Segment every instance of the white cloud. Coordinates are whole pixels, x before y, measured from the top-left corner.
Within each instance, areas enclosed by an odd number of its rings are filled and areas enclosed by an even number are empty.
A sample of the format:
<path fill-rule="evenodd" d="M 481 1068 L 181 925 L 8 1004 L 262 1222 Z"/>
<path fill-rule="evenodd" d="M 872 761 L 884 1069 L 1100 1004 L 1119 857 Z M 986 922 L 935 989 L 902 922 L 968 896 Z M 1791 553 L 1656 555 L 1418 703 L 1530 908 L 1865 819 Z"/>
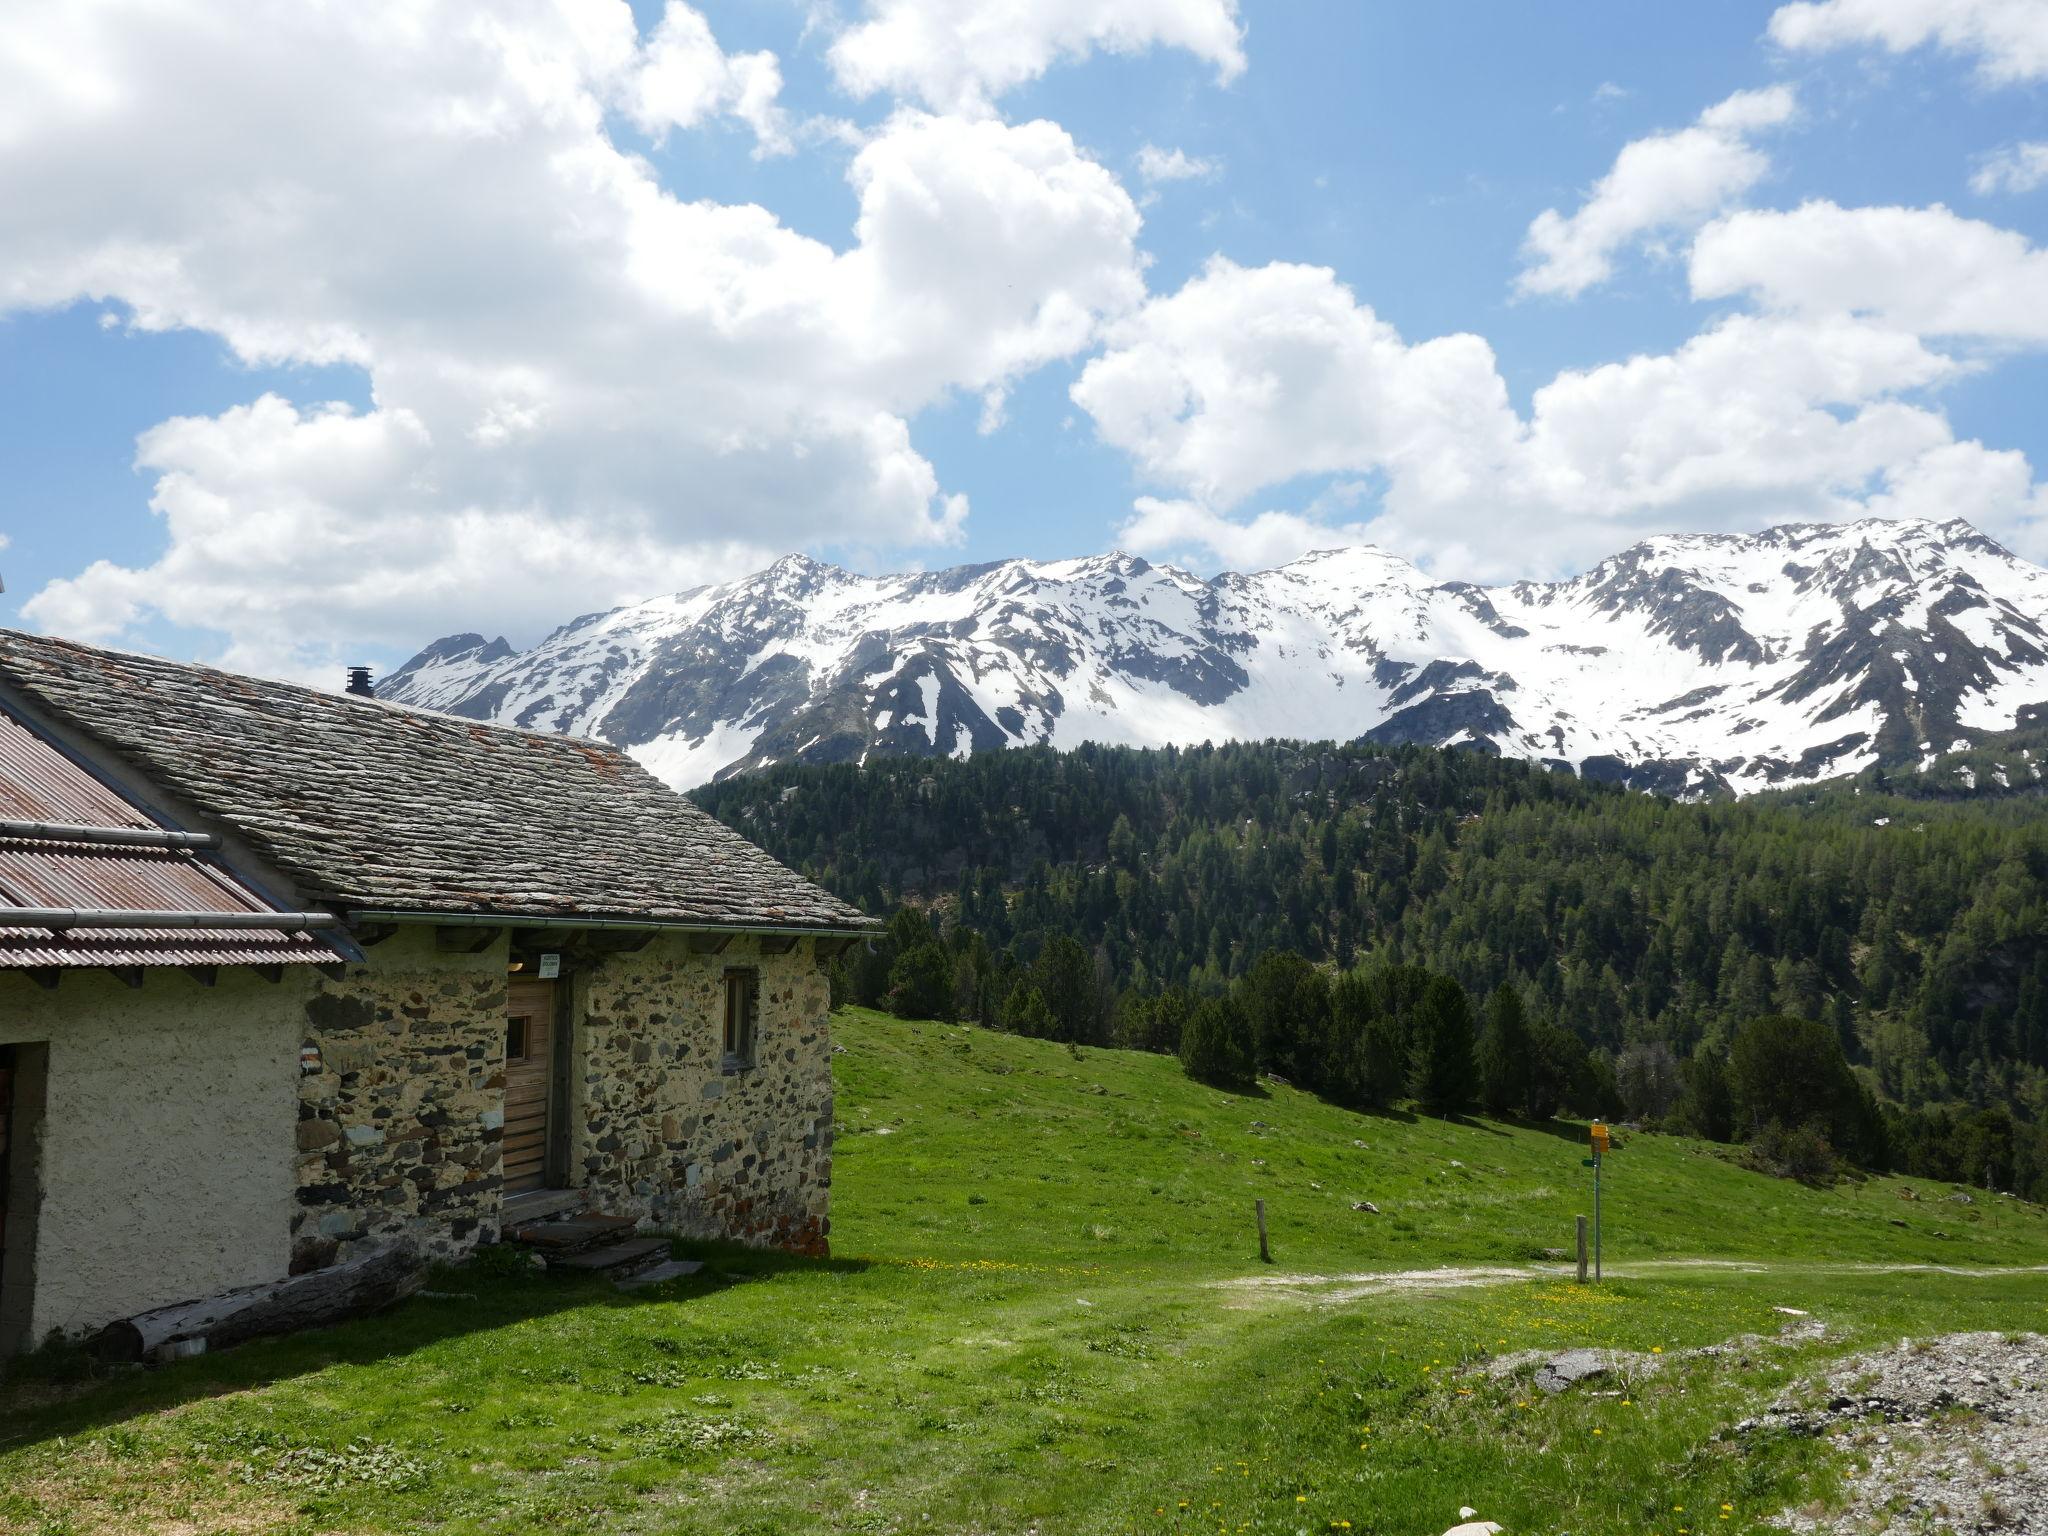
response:
<path fill-rule="evenodd" d="M 1702 113 L 1692 126 L 1630 142 L 1574 214 L 1547 209 L 1530 224 L 1523 250 L 1529 264 L 1516 279 L 1519 293 L 1574 297 L 1611 277 L 1616 254 L 1648 236 L 1689 229 L 1729 205 L 1763 178 L 1771 168 L 1768 157 L 1749 142 L 1749 136 L 1787 121 L 1797 109 L 1793 89 L 1781 85 L 1737 93 Z"/>
<path fill-rule="evenodd" d="M 480 23 L 471 7 L 382 3 L 224 10 L 211 22 L 150 5 L 47 0 L 0 13 L 0 311 L 91 300 L 118 306 L 140 330 L 207 330 L 252 362 L 347 362 L 367 369 L 374 405 L 362 412 L 266 398 L 214 418 L 167 421 L 139 443 L 167 540 L 160 559 L 133 570 L 103 564 L 43 591 L 26 608 L 36 622 L 82 634 L 112 636 L 151 617 L 228 631 L 237 659 L 283 670 L 327 639 L 402 646 L 451 628 L 528 627 L 570 611 L 733 574 L 787 549 L 829 542 L 887 549 L 957 540 L 966 511 L 911 443 L 907 418 L 957 390 L 995 399 L 1021 374 L 1089 345 L 1100 321 L 1143 298 L 1137 209 L 1116 179 L 1052 123 L 965 122 L 900 111 L 875 131 L 849 167 L 859 217 L 839 248 L 790 230 L 764 209 L 679 198 L 605 132 L 608 109 L 676 127 L 712 111 L 751 112 L 770 147 L 768 61 L 697 76 L 704 38 L 674 4 L 646 46 L 617 0 L 526 0 Z"/>
<path fill-rule="evenodd" d="M 539 506 L 446 506 L 434 487 L 435 446 L 420 420 L 403 409 L 357 413 L 336 405 L 301 411 L 272 394 L 214 417 L 172 418 L 141 435 L 137 463 L 157 476 L 150 504 L 168 529 L 168 549 L 147 568 L 102 561 L 44 588 L 27 606 L 31 619 L 55 632 L 84 637 L 112 636 L 159 613 L 176 622 L 226 630 L 221 664 L 331 685 L 365 640 L 421 641 L 448 628 L 502 629 L 506 615 L 561 617 L 563 598 L 612 590 L 625 572 L 652 592 L 696 585 L 712 574 L 736 574 L 759 565 L 759 548 L 737 536 L 679 547 L 650 525 L 616 517 L 560 515 Z"/>
<path fill-rule="evenodd" d="M 858 97 L 884 92 L 919 100 L 934 110 L 985 113 L 996 98 L 1043 75 L 1058 61 L 1082 59 L 1094 52 L 1130 54 L 1158 47 L 1183 49 L 1215 67 L 1219 81 L 1228 82 L 1244 70 L 1243 33 L 1235 0 L 866 0 L 864 19 L 837 37 L 828 54 L 839 85 Z"/>
<path fill-rule="evenodd" d="M 1201 562 L 1239 571 L 1265 570 L 1283 565 L 1313 551 L 1370 542 L 1370 531 L 1363 523 L 1331 524 L 1301 513 L 1269 510 L 1241 523 L 1193 501 L 1140 496 L 1134 503 L 1134 514 L 1118 531 L 1117 538 L 1121 547 L 1171 557 L 1186 552 L 1199 552 L 1207 558 Z"/>
<path fill-rule="evenodd" d="M 1970 180 L 1971 191 L 1987 196 L 1999 193 L 2019 194 L 2031 191 L 2048 182 L 2048 141 L 2027 141 L 2004 146 L 1981 159 Z"/>
<path fill-rule="evenodd" d="M 1176 294 L 1159 297 L 1109 329 L 1107 351 L 1087 364 L 1071 392 L 1107 440 L 1129 453 L 1147 473 L 1213 504 L 1233 505 L 1254 490 L 1299 475 L 1378 469 L 1408 470 L 1389 494 L 1467 472 L 1461 467 L 1503 448 L 1513 436 L 1514 420 L 1489 346 L 1475 335 L 1454 335 L 1411 347 L 1324 268 L 1280 263 L 1249 269 L 1217 257 Z"/>
<path fill-rule="evenodd" d="M 1781 6 L 1769 19 L 1768 34 L 1775 43 L 1792 50 L 1819 51 L 1857 45 L 1875 46 L 1901 54 L 1931 43 L 1948 51 L 1975 56 L 1980 77 L 1988 84 L 2003 85 L 2048 79 L 2048 8 L 2038 0 L 1805 0 Z"/>
<path fill-rule="evenodd" d="M 689 129 L 718 114 L 735 116 L 752 128 L 761 154 L 787 153 L 792 148 L 787 117 L 779 101 L 782 85 L 779 63 L 772 51 L 729 56 L 720 49 L 705 18 L 690 6 L 672 0 L 623 86 L 624 105 L 638 126 L 659 142 L 671 128 Z"/>
<path fill-rule="evenodd" d="M 1248 269 L 1217 260 L 1176 294 L 1156 298 L 1109 330 L 1106 353 L 1088 364 L 1072 391 L 1105 441 L 1129 453 L 1148 480 L 1176 494 L 1142 502 L 1124 538 L 1148 550 L 1198 542 L 1230 560 L 1362 535 L 1454 574 L 1489 580 L 1572 567 L 1644 535 L 1869 514 L 1958 515 L 1942 496 L 1967 486 L 1969 508 L 1990 532 L 2036 550 L 2044 500 L 2023 457 L 1956 440 L 1943 414 L 1913 397 L 1962 369 L 1907 331 L 1842 314 L 1728 316 L 1674 351 L 1561 374 L 1535 392 L 1527 417 L 1515 412 L 1486 342 L 1468 335 L 1408 343 L 1323 269 L 1280 264 Z M 1248 522 L 1231 514 L 1247 497 L 1306 475 L 1368 476 L 1380 493 L 1377 518 L 1333 527 L 1316 516 L 1266 512 Z"/>
<path fill-rule="evenodd" d="M 1137 153 L 1136 164 L 1140 177 L 1149 184 L 1212 178 L 1220 172 L 1220 165 L 1214 159 L 1192 156 L 1180 148 L 1162 149 L 1147 142 Z"/>
<path fill-rule="evenodd" d="M 1937 445 L 1888 473 L 1884 489 L 1867 500 L 1869 513 L 1886 517 L 1961 518 L 1977 526 L 2002 533 L 2018 552 L 2037 561 L 2048 559 L 2048 482 L 2036 482 L 2025 455 L 2015 450 L 1993 450 L 1973 441 Z"/>
<path fill-rule="evenodd" d="M 2048 251 L 2035 249 L 2018 233 L 1957 215 L 1943 206 L 1846 208 L 1817 200 L 1790 211 L 1745 211 L 1729 215 L 1700 231 L 1691 256 L 1691 283 L 1696 298 L 1746 295 L 1771 309 L 1804 314 L 1852 314 L 1923 336 L 1951 336 L 2033 344 L 2048 342 Z"/>
<path fill-rule="evenodd" d="M 1833 517 L 1854 511 L 1857 495 L 1872 478 L 1952 440 L 1940 414 L 1898 398 L 1952 376 L 1956 366 L 1907 335 L 1851 321 L 1734 316 L 1692 338 L 1674 351 L 1563 373 L 1537 391 L 1512 481 L 1518 498 L 1556 515 L 1673 529 L 1798 516 Z"/>

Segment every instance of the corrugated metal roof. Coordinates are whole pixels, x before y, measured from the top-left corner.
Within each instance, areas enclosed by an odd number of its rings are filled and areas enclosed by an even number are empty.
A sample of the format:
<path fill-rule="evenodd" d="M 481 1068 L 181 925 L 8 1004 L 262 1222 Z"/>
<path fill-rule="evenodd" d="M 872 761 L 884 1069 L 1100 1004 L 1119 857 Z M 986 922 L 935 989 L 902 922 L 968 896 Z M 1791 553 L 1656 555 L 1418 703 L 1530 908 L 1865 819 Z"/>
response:
<path fill-rule="evenodd" d="M 227 870 L 192 849 L 121 846 L 27 836 L 0 836 L 0 906 L 136 912 L 261 912 L 275 910 Z M 288 963 L 333 963 L 343 958 L 328 943 L 305 934 L 203 929 L 72 929 L 59 933 L 40 928 L 0 927 L 0 968 L 264 965 Z M 10 716 L 0 712 L 0 817 L 102 828 L 149 828 L 156 823 L 107 784 Z"/>
<path fill-rule="evenodd" d="M 105 784 L 91 776 L 19 722 L 0 713 L 0 815 L 9 819 L 58 821 L 105 827 L 149 827 L 152 822 Z"/>
<path fill-rule="evenodd" d="M 250 911 L 261 907 L 216 879 L 184 850 L 127 848 L 0 837 L 0 889 L 13 903 L 25 906 L 197 911 Z"/>
<path fill-rule="evenodd" d="M 202 967 L 337 963 L 343 958 L 331 948 L 306 936 L 227 931 L 103 930 L 71 930 L 59 937 L 43 930 L 0 928 L 0 969 L 47 969 L 109 967 Z"/>

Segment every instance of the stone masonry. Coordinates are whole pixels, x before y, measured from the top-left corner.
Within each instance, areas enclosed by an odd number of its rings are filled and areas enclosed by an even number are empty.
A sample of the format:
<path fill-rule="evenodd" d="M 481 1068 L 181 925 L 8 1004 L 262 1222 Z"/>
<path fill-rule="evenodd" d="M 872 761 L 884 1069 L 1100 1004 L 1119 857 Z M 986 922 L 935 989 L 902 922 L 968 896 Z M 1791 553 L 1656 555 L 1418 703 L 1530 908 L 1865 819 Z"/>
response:
<path fill-rule="evenodd" d="M 343 980 L 321 980 L 306 1003 L 296 1126 L 297 1206 L 291 1236 L 293 1273 L 319 1268 L 344 1257 L 356 1240 L 410 1234 L 429 1257 L 453 1259 L 496 1234 L 501 1182 L 506 944 L 501 940 L 479 955 L 438 952 L 432 926 L 407 927 L 367 951 L 367 964 L 349 966 Z"/>
<path fill-rule="evenodd" d="M 683 938 L 663 936 L 638 953 L 608 958 L 581 983 L 577 1003 L 580 1016 L 572 1165 L 583 1169 L 586 1188 L 603 1208 L 691 1237 L 726 1238 L 821 1256 L 827 1251 L 832 1131 L 832 1099 L 827 982 L 810 939 L 784 954 L 764 954 L 759 939 L 739 936 L 717 955 L 692 954 Z M 759 978 L 755 1066 L 730 1072 L 723 1067 L 724 976 L 729 968 L 754 969 Z"/>
<path fill-rule="evenodd" d="M 574 1068 L 567 1135 L 570 1167 L 595 1207 L 689 1237 L 723 1238 L 820 1255 L 827 1251 L 832 1122 L 828 986 L 811 939 L 773 955 L 754 937 L 738 936 L 718 955 L 696 953 L 681 935 L 662 935 L 638 952 L 589 958 L 568 972 Z M 401 927 L 338 980 L 317 979 L 306 1002 L 299 1074 L 291 1264 L 297 1273 L 347 1258 L 355 1242 L 409 1234 L 431 1258 L 456 1259 L 499 1234 L 508 944 L 503 938 L 476 955 L 439 951 L 431 925 Z M 726 970 L 750 969 L 758 975 L 755 1066 L 728 1071 L 722 1059 Z"/>

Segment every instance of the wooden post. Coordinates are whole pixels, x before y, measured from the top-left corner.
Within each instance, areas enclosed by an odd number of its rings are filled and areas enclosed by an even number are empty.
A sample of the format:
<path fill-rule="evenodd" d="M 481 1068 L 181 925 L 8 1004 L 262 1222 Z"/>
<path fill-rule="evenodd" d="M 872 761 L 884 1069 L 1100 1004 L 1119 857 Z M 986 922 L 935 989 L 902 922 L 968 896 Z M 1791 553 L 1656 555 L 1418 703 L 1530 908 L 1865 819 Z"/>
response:
<path fill-rule="evenodd" d="M 1265 1202 L 1261 1198 L 1255 1204 L 1259 1241 L 1259 1254 L 1261 1262 L 1268 1263 L 1272 1262 L 1269 1248 Z"/>
<path fill-rule="evenodd" d="M 1576 1219 L 1577 1282 L 1581 1284 L 1586 1283 L 1588 1271 L 1588 1244 L 1587 1217 L 1581 1213 Z"/>

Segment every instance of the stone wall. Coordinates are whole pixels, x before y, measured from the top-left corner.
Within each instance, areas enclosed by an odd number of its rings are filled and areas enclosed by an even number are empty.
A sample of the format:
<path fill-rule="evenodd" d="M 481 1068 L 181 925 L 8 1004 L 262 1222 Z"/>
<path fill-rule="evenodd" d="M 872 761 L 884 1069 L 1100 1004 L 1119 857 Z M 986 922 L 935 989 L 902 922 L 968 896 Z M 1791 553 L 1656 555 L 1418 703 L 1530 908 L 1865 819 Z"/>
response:
<path fill-rule="evenodd" d="M 742 937 L 717 955 L 694 954 L 681 936 L 662 936 L 638 953 L 608 957 L 577 979 L 572 1158 L 596 1204 L 693 1237 L 728 1238 L 820 1256 L 827 1251 L 832 1122 L 829 993 L 813 940 L 800 940 L 788 954 L 764 954 L 759 940 Z M 751 968 L 759 973 L 755 1066 L 733 1072 L 722 1067 L 726 969 Z"/>
<path fill-rule="evenodd" d="M 662 935 L 638 952 L 568 960 L 573 1061 L 567 1135 L 571 1176 L 601 1209 L 694 1237 L 728 1238 L 821 1255 L 827 1248 L 832 1114 L 827 982 L 809 939 L 783 954 L 767 954 L 756 938 L 736 938 L 718 955 L 697 954 L 683 935 Z M 432 1256 L 452 1259 L 497 1236 L 500 1207 L 506 940 L 472 956 L 438 951 L 431 926 L 401 928 L 338 981 L 317 979 L 307 1001 L 299 1092 L 292 1264 L 301 1271 L 345 1258 L 354 1242 L 407 1232 Z M 755 1066 L 728 1072 L 723 1065 L 724 975 L 729 968 L 753 968 L 759 976 Z"/>
<path fill-rule="evenodd" d="M 406 926 L 366 951 L 366 963 L 350 965 L 341 980 L 319 979 L 302 1009 L 296 1128 L 296 1207 L 291 1223 L 291 1267 L 297 1273 L 345 1258 L 355 1242 L 410 1233 L 429 1257 L 451 1259 L 496 1236 L 501 1184 L 507 943 L 502 937 L 477 955 L 438 951 L 433 926 Z"/>
<path fill-rule="evenodd" d="M 508 940 L 471 955 L 439 951 L 432 925 L 403 926 L 335 980 L 295 966 L 279 984 L 224 967 L 212 989 L 177 971 L 150 971 L 137 989 L 102 971 L 71 974 L 55 992 L 0 972 L 0 1042 L 47 1043 L 46 1103 L 37 1137 L 34 1281 L 30 1337 L 92 1329 L 112 1318 L 328 1265 L 362 1241 L 408 1233 L 430 1257 L 453 1259 L 499 1234 Z M 728 1238 L 818 1255 L 827 1251 L 832 1109 L 827 983 L 810 939 L 779 955 L 742 936 L 717 955 L 696 954 L 681 935 L 660 935 L 640 952 L 568 962 L 574 1058 L 568 1133 L 570 1169 L 599 1207 L 692 1237 Z M 759 977 L 755 1067 L 723 1069 L 724 972 L 752 967 Z"/>

